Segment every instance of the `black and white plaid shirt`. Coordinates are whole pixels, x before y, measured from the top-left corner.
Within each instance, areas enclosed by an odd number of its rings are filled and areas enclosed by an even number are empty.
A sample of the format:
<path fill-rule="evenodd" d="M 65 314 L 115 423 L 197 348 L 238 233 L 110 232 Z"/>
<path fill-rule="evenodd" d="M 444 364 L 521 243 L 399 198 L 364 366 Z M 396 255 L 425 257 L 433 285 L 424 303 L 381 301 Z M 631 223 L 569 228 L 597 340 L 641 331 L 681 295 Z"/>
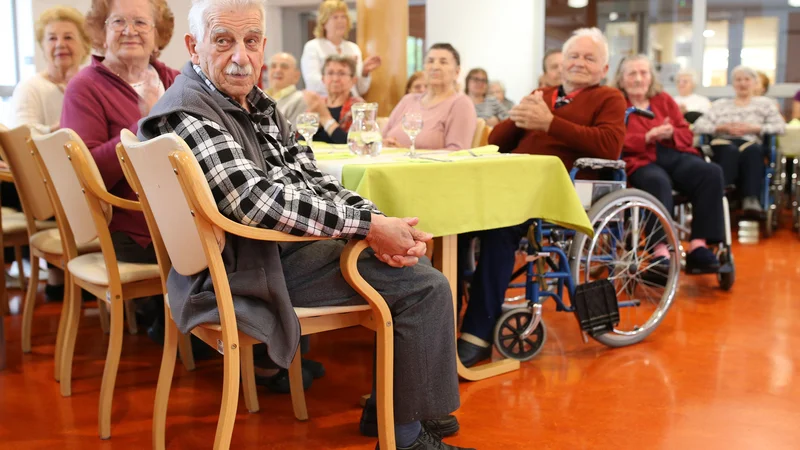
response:
<path fill-rule="evenodd" d="M 277 124 L 277 110 L 275 102 L 255 86 L 246 98 L 250 108 L 249 117 L 256 132 L 267 167 L 266 173 L 245 156 L 241 146 L 218 124 L 207 119 L 179 112 L 162 117 L 155 125 L 155 135 L 174 132 L 186 142 L 200 163 L 221 213 L 243 224 L 271 229 L 296 235 L 327 236 L 347 238 L 365 238 L 369 231 L 372 213 L 380 213 L 372 202 L 343 187 L 335 177 L 320 173 L 311 150 L 298 144 L 293 129 L 289 147 L 284 147 Z M 194 69 L 212 90 L 226 97 L 235 105 L 240 105 L 218 90 L 204 74 L 199 66 L 195 65 Z"/>

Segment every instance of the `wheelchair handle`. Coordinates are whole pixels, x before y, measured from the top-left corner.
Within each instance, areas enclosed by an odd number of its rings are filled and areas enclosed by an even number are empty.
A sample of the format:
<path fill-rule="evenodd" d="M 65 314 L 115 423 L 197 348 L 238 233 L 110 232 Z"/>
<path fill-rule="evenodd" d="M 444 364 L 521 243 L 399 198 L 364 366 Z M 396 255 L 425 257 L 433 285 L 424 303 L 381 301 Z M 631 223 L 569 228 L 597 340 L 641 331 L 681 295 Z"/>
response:
<path fill-rule="evenodd" d="M 626 109 L 625 114 L 624 121 L 625 119 L 625 125 L 627 125 L 629 118 L 631 114 L 639 115 L 648 119 L 654 119 L 655 115 L 652 111 L 639 108 L 634 106 L 633 106 Z"/>

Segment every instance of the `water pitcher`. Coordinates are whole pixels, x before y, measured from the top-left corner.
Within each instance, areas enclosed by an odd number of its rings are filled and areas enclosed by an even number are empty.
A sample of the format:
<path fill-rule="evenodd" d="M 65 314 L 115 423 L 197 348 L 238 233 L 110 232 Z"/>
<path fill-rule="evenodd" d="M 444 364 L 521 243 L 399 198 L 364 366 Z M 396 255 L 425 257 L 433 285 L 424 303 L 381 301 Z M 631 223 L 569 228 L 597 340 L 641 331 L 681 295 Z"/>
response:
<path fill-rule="evenodd" d="M 358 103 L 353 105 L 351 109 L 353 117 L 353 121 L 348 133 L 348 146 L 350 151 L 356 155 L 373 156 L 379 155 L 382 145 L 382 139 L 381 132 L 377 123 L 377 117 L 378 103 Z"/>

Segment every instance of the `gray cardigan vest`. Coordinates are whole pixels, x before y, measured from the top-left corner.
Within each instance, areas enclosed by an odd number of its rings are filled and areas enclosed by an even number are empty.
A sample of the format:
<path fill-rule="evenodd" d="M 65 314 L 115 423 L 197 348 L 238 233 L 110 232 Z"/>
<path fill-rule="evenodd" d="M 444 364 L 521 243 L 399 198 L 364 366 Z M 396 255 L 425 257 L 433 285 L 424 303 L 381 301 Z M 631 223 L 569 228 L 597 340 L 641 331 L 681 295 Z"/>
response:
<path fill-rule="evenodd" d="M 278 246 L 275 242 L 257 241 L 226 235 L 226 244 L 222 256 L 232 294 L 238 329 L 266 344 L 270 358 L 281 367 L 288 368 L 298 347 L 300 336 L 300 326 L 292 306 L 284 278 Z M 234 140 L 241 145 L 247 158 L 264 171 L 268 171 L 255 131 L 246 112 L 219 93 L 212 91 L 195 71 L 190 61 L 149 114 L 139 125 L 139 140 L 148 140 L 154 138 L 155 123 L 162 117 L 179 112 L 183 112 L 213 121 L 233 136 Z M 173 270 L 169 274 L 167 286 L 172 313 L 179 330 L 186 335 L 199 324 L 220 322 L 212 280 L 208 270 L 186 277 Z M 290 126 L 284 117 L 275 111 L 284 145 L 288 143 Z"/>

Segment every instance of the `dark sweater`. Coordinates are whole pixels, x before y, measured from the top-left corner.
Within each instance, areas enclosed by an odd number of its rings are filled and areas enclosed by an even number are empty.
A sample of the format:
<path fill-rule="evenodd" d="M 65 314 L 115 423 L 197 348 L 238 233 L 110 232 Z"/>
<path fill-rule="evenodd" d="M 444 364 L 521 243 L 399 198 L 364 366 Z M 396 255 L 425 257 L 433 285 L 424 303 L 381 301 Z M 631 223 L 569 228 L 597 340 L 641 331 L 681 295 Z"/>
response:
<path fill-rule="evenodd" d="M 137 122 L 141 117 L 139 106 L 140 97 L 130 85 L 102 64 L 103 57 L 93 56 L 91 65 L 83 69 L 71 80 L 66 89 L 60 124 L 62 128 L 70 128 L 80 136 L 92 154 L 108 191 L 119 197 L 136 201 L 137 198 L 125 179 L 116 154 L 116 146 L 120 139 L 120 131 L 127 128 L 136 134 L 138 130 Z M 146 248 L 152 241 L 142 212 L 114 208 L 112 220 L 109 226 L 111 232 L 120 231 L 126 233 L 140 245 Z M 157 61 L 151 61 L 166 89 L 171 86 L 178 72 Z"/>

